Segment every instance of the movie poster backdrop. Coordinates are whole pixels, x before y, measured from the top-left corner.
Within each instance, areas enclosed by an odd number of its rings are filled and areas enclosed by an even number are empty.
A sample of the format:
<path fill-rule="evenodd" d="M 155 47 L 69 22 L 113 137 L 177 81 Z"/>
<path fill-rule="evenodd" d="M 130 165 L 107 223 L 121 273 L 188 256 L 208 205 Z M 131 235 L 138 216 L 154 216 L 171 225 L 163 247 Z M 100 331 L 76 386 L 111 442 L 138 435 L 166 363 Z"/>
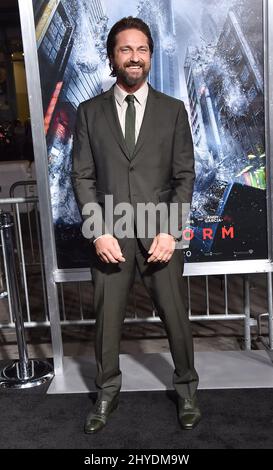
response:
<path fill-rule="evenodd" d="M 115 81 L 111 77 L 106 51 L 106 38 L 111 27 L 119 18 L 130 15 L 137 16 L 149 24 L 155 44 L 149 82 L 155 89 L 184 101 L 187 109 L 194 143 L 196 178 L 189 225 L 184 238 L 190 238 L 190 245 L 185 251 L 185 262 L 200 262 L 263 259 L 268 258 L 266 204 L 264 98 L 264 79 L 263 0 L 128 0 L 124 3 L 117 0 L 33 0 L 44 115 L 44 124 L 48 153 L 48 166 L 53 218 L 56 242 L 58 268 L 89 267 L 88 243 L 81 234 L 82 219 L 75 199 L 71 182 L 71 153 L 76 112 L 79 103 L 109 89 Z"/>

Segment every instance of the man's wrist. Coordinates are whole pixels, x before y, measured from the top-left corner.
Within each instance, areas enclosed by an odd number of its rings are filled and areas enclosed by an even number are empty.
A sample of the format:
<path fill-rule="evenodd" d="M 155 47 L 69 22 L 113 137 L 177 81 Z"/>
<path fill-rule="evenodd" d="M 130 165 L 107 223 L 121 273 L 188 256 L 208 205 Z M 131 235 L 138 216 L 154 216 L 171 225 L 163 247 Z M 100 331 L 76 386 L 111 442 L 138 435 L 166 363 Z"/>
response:
<path fill-rule="evenodd" d="M 164 236 L 169 235 L 167 236 L 172 236 L 175 242 L 176 240 L 177 242 L 177 238 L 172 234 L 168 233 L 161 232 L 163 233 L 159 233 L 160 237 L 162 234 Z"/>
<path fill-rule="evenodd" d="M 112 235 L 107 233 L 108 234 L 103 234 L 99 236 L 96 238 L 95 239 L 93 242 L 93 244 L 95 244 L 97 240 L 103 237 L 107 237 L 110 238 L 108 237 L 112 238 L 113 236 Z"/>

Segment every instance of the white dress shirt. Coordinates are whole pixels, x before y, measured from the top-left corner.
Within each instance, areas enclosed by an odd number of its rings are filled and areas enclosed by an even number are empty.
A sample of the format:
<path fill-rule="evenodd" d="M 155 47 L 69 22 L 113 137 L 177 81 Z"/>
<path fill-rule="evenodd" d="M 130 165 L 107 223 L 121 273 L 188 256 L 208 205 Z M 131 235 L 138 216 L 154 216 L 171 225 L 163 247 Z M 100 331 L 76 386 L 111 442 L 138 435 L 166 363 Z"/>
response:
<path fill-rule="evenodd" d="M 146 81 L 134 94 L 135 98 L 134 104 L 135 104 L 136 115 L 135 130 L 135 143 L 137 140 L 141 126 L 145 110 L 149 88 Z M 121 127 L 124 137 L 125 135 L 125 122 L 126 112 L 128 105 L 127 101 L 125 99 L 128 93 L 122 89 L 116 84 L 114 87 L 114 93 L 116 106 Z"/>

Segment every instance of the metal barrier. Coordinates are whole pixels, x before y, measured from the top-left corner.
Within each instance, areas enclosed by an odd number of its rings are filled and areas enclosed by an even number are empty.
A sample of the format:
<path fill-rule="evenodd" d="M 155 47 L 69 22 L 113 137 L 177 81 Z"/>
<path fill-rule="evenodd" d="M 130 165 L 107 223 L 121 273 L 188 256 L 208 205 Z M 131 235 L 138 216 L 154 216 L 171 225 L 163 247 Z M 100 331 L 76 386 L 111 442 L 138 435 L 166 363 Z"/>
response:
<path fill-rule="evenodd" d="M 21 181 L 13 184 L 10 189 L 10 197 L 16 202 L 15 193 L 18 188 L 23 188 L 25 193 L 23 198 L 26 202 L 13 203 L 12 207 L 14 215 L 16 244 L 20 261 L 22 279 L 24 287 L 27 310 L 28 320 L 30 323 L 30 313 L 28 288 L 26 272 L 26 266 L 34 268 L 35 267 L 39 267 L 39 271 L 41 274 L 43 302 L 44 308 L 45 320 L 48 321 L 49 319 L 47 299 L 45 275 L 43 259 L 41 228 L 38 207 L 38 199 L 37 195 L 29 196 L 30 191 L 34 193 L 37 184 L 36 181 Z M 29 238 L 25 237 L 25 241 L 29 240 L 29 250 L 31 255 L 27 261 L 25 259 L 25 252 L 23 244 L 22 227 L 19 207 L 24 206 L 26 207 L 25 211 L 27 218 L 27 231 Z M 31 220 L 31 213 L 34 213 L 34 221 Z M 34 240 L 33 235 L 36 231 L 36 240 Z M 39 244 L 35 247 L 35 242 Z M 33 222 L 35 223 L 35 227 L 33 227 Z"/>
<path fill-rule="evenodd" d="M 251 316 L 249 284 L 249 275 L 241 275 L 243 295 L 242 313 L 231 313 L 229 309 L 228 286 L 229 282 L 227 278 L 232 276 L 223 275 L 223 292 L 222 292 L 224 303 L 224 313 L 211 313 L 209 285 L 210 287 L 210 278 L 215 278 L 215 276 L 205 276 L 201 278 L 205 280 L 205 289 L 203 293 L 206 305 L 206 312 L 201 314 L 194 313 L 192 307 L 192 300 L 191 288 L 194 281 L 188 276 L 186 280 L 187 284 L 187 296 L 188 314 L 191 321 L 199 322 L 206 321 L 237 321 L 239 320 L 244 322 L 244 345 L 247 350 L 251 349 L 251 328 L 257 325 L 257 320 Z M 64 291 L 64 284 L 60 283 L 60 310 L 62 320 L 61 325 L 86 325 L 95 323 L 94 319 L 87 318 L 84 312 L 84 303 L 82 299 L 81 286 L 82 282 L 75 282 L 78 291 L 79 319 L 68 320 L 67 315 Z M 161 322 L 155 308 L 152 311 L 152 315 L 144 318 L 135 307 L 134 311 L 129 313 L 125 319 L 125 323 L 154 323 Z M 75 297 L 76 291 L 73 296 L 74 302 L 76 302 Z M 89 289 L 84 289 L 91 291 L 91 284 Z M 90 306 L 90 301 L 86 303 Z"/>
<path fill-rule="evenodd" d="M 38 212 L 37 206 L 39 198 L 35 197 L 19 198 L 12 198 L 0 199 L 0 210 L 2 205 L 9 205 L 14 217 L 15 233 L 15 248 L 19 261 L 20 284 L 24 294 L 24 298 L 26 314 L 25 322 L 27 326 L 36 326 L 41 322 L 31 320 L 30 303 L 29 304 L 30 295 L 27 273 L 27 269 L 32 270 L 39 268 L 39 272 L 41 276 L 43 303 L 42 322 L 45 322 L 49 325 L 45 277 L 43 262 L 43 254 L 41 240 L 41 236 Z M 0 328 L 14 327 L 12 312 L 10 301 L 10 287 L 6 276 L 7 297 L 9 305 L 9 323 L 0 323 Z M 27 213 L 27 224 L 22 224 L 22 214 L 20 214 L 19 205 L 33 205 L 32 216 L 29 210 Z M 7 266 L 5 258 L 2 256 L 3 271 L 7 273 Z M 33 236 L 36 232 L 35 241 Z M 22 235 L 24 230 L 25 236 Z"/>
<path fill-rule="evenodd" d="M 13 197 L 18 187 L 34 186 L 36 181 L 29 181 L 15 183 L 11 189 L 11 198 L 0 199 L 0 206 L 8 204 L 14 215 L 17 254 L 19 260 L 21 285 L 24 292 L 26 311 L 24 322 L 25 328 L 46 327 L 50 326 L 47 302 L 47 298 L 40 225 L 38 203 L 37 196 Z M 190 277 L 186 277 L 188 314 L 191 321 L 242 321 L 244 325 L 244 339 L 245 349 L 251 349 L 251 328 L 257 325 L 257 320 L 251 316 L 250 301 L 249 274 L 241 275 L 243 303 L 241 313 L 230 313 L 229 284 L 229 279 L 232 275 L 221 275 L 221 294 L 223 298 L 223 313 L 213 313 L 211 308 L 210 281 L 216 276 L 202 276 L 205 283 L 204 293 L 205 303 L 205 314 L 194 313 L 193 308 L 192 286 L 194 281 Z M 58 282 L 58 286 L 61 315 L 61 325 L 87 325 L 95 323 L 95 319 L 84 313 L 84 302 L 81 281 L 76 281 L 77 291 L 77 302 L 74 293 L 73 298 L 78 307 L 76 318 L 70 319 L 66 308 L 65 282 Z M 29 285 L 27 271 L 32 270 L 38 267 L 41 276 L 43 305 L 43 309 L 38 318 L 31 314 Z M 144 317 L 137 312 L 136 304 L 134 302 L 134 311 L 125 317 L 125 323 L 148 323 L 161 322 L 154 308 L 150 316 Z M 0 323 L 0 329 L 15 328 L 10 301 L 10 287 L 6 281 L 9 306 L 9 321 Z M 272 313 L 265 312 L 268 316 L 270 337 L 269 346 L 272 350 L 273 333 L 272 328 Z M 20 207 L 23 205 L 28 208 L 24 216 L 24 229 L 22 226 Z M 3 270 L 7 272 L 6 260 L 3 260 Z M 91 294 L 87 304 L 91 306 Z M 268 289 L 271 289 L 271 282 L 268 282 Z M 71 290 L 74 285 L 70 282 L 69 286 Z M 5 292 L 1 289 L 3 297 L 5 297 Z"/>
<path fill-rule="evenodd" d="M 0 373 L 0 387 L 5 388 L 27 388 L 36 386 L 44 383 L 53 378 L 53 371 L 52 367 L 48 362 L 34 359 L 29 359 L 25 335 L 23 318 L 17 278 L 14 252 L 13 235 L 13 221 L 12 214 L 8 213 L 0 212 L 0 228 L 4 259 L 5 260 L 7 285 L 9 286 L 9 300 L 11 308 L 11 312 L 15 325 L 19 357 L 19 360 L 14 361 L 3 368 Z"/>

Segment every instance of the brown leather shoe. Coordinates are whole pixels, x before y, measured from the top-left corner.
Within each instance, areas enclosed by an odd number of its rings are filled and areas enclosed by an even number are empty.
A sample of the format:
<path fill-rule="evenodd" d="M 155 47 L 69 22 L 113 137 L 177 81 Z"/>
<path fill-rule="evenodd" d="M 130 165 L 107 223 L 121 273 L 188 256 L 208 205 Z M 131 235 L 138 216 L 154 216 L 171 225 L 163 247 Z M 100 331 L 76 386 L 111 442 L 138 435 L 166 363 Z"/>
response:
<path fill-rule="evenodd" d="M 201 418 L 201 413 L 197 403 L 196 395 L 192 398 L 182 398 L 178 397 L 178 415 L 179 421 L 183 429 L 190 430 L 194 428 L 199 422 Z"/>
<path fill-rule="evenodd" d="M 88 434 L 98 432 L 100 430 L 105 426 L 110 415 L 118 406 L 118 397 L 117 397 L 110 401 L 104 400 L 97 400 L 92 411 L 88 414 L 85 422 L 84 431 Z"/>

